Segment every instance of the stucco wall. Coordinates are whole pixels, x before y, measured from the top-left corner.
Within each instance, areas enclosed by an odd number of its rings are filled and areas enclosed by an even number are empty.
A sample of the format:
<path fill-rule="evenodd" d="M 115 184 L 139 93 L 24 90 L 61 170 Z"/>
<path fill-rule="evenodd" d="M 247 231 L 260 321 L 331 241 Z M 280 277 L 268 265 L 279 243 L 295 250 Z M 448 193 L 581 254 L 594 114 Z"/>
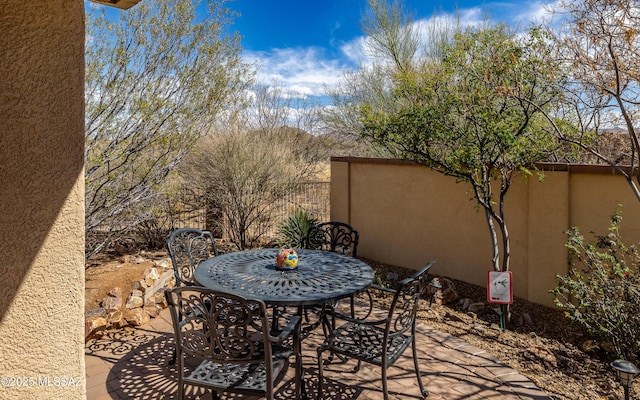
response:
<path fill-rule="evenodd" d="M 84 198 L 83 175 L 84 112 L 83 106 L 84 58 L 84 5 L 82 0 L 57 0 L 41 1 L 3 0 L 0 4 L 0 174 L 0 294 L 0 399 L 80 399 L 85 397 L 83 320 L 84 290 Z"/>
<path fill-rule="evenodd" d="M 386 263 L 417 269 L 431 260 L 436 260 L 433 273 L 485 286 L 487 272 L 491 267 L 491 245 L 483 212 L 475 207 L 469 185 L 444 176 L 427 168 L 407 162 L 383 159 L 333 158 L 331 166 L 331 219 L 348 222 L 360 231 L 359 255 Z M 625 240 L 640 242 L 640 205 L 635 199 L 623 178 L 610 173 L 609 169 L 592 169 L 588 173 L 581 167 L 565 168 L 547 170 L 544 180 L 516 178 L 507 196 L 506 215 L 511 241 L 511 264 L 515 296 L 551 306 L 553 297 L 547 292 L 555 286 L 555 275 L 567 272 L 566 231 L 570 226 L 579 226 L 588 237 L 590 232 L 606 233 L 609 217 L 619 203 L 623 203 L 623 219 L 622 230 Z"/>

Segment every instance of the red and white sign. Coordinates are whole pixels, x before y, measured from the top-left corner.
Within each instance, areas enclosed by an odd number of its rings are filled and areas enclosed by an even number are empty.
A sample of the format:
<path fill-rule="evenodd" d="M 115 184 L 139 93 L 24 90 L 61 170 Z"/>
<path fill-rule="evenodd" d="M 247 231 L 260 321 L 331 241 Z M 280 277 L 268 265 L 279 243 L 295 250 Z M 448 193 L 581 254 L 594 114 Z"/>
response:
<path fill-rule="evenodd" d="M 505 304 L 513 304 L 512 274 L 509 270 L 505 272 L 501 271 L 488 271 L 487 296 L 487 301 L 490 303 Z"/>

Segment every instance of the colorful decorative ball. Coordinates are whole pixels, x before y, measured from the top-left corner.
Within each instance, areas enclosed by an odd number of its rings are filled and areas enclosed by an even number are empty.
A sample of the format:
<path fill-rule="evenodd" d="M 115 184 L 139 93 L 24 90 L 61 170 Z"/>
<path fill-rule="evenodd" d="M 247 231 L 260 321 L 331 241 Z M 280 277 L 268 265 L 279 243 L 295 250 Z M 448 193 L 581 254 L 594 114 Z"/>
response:
<path fill-rule="evenodd" d="M 276 259 L 276 265 L 279 269 L 288 270 L 293 270 L 297 268 L 298 260 L 298 255 L 296 251 L 292 248 L 281 248 L 278 252 Z"/>

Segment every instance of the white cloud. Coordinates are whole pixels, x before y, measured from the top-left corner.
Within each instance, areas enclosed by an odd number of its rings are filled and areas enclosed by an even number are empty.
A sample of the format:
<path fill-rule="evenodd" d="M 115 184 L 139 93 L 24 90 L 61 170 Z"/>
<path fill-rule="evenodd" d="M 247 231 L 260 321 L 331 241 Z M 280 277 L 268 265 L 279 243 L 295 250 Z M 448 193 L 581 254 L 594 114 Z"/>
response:
<path fill-rule="evenodd" d="M 274 49 L 268 52 L 248 52 L 243 56 L 247 62 L 255 62 L 258 70 L 258 81 L 263 82 L 279 82 L 287 91 L 296 92 L 303 96 L 323 96 L 325 85 L 337 82 L 342 76 L 347 66 L 344 60 L 327 58 L 322 48 L 304 48 Z"/>
<path fill-rule="evenodd" d="M 518 7 L 518 9 L 523 10 L 512 18 L 519 23 L 528 24 L 533 23 L 537 24 L 551 21 L 553 17 L 553 13 L 549 10 L 559 2 L 555 1 L 550 3 L 545 1 L 534 1 L 525 4 L 524 7 Z"/>
<path fill-rule="evenodd" d="M 330 57 L 327 51 L 319 47 L 273 49 L 269 51 L 247 52 L 243 55 L 246 61 L 255 63 L 258 71 L 258 81 L 263 83 L 278 82 L 286 91 L 298 93 L 301 98 L 325 96 L 325 88 L 336 83 L 351 69 L 364 64 L 368 64 L 368 57 L 362 50 L 367 39 L 362 35 L 339 45 L 339 56 Z M 489 2 L 481 6 L 456 10 L 452 13 L 439 13 L 427 18 L 416 20 L 417 29 L 423 36 L 428 26 L 435 24 L 446 24 L 457 20 L 463 26 L 479 26 L 488 18 L 496 22 L 505 22 L 512 25 L 517 23 L 520 27 L 527 26 L 531 22 L 542 22 L 542 18 L 550 18 L 551 14 L 547 11 L 544 0 L 529 1 Z"/>

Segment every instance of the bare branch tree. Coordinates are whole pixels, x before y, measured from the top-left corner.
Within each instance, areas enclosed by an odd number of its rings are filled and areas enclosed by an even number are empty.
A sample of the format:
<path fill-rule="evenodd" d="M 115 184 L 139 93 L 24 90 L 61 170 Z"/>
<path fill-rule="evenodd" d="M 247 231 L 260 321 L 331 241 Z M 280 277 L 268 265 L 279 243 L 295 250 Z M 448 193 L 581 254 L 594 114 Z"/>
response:
<path fill-rule="evenodd" d="M 281 200 L 316 173 L 319 161 L 324 157 L 323 142 L 300 127 L 313 131 L 317 122 L 315 108 L 296 98 L 297 94 L 287 92 L 277 85 L 270 87 L 254 87 L 253 104 L 241 112 L 225 127 L 201 140 L 197 151 L 189 159 L 188 165 L 180 174 L 190 184 L 205 188 L 207 200 L 224 219 L 217 222 L 229 224 L 227 233 L 234 244 L 241 249 L 254 247 L 263 242 L 266 232 L 274 226 L 273 203 Z"/>
<path fill-rule="evenodd" d="M 593 155 L 595 159 L 612 167 L 624 176 L 636 198 L 640 201 L 640 146 L 637 123 L 640 116 L 640 6 L 636 1 L 616 0 L 581 0 L 577 1 L 560 1 L 555 10 L 563 19 L 560 28 L 553 30 L 558 51 L 557 57 L 564 62 L 569 78 L 565 87 L 568 101 L 560 116 L 573 125 L 577 133 L 560 129 L 556 131 L 563 140 L 576 145 Z M 611 131 L 620 128 L 626 133 L 627 143 L 619 147 L 617 152 L 603 151 L 601 134 L 605 131 Z"/>
<path fill-rule="evenodd" d="M 105 17 L 103 8 L 90 10 L 88 14 L 86 54 L 86 174 L 86 211 L 87 255 L 92 255 L 148 217 L 144 211 L 145 205 L 157 196 L 164 180 L 194 144 L 201 135 L 205 134 L 219 112 L 225 109 L 230 95 L 244 86 L 248 69 L 240 58 L 240 37 L 234 34 L 226 35 L 227 27 L 232 23 L 233 13 L 226 8 L 223 0 L 207 1 L 208 11 L 196 18 L 197 0 L 148 0 L 128 12 L 119 14 L 116 20 Z"/>

